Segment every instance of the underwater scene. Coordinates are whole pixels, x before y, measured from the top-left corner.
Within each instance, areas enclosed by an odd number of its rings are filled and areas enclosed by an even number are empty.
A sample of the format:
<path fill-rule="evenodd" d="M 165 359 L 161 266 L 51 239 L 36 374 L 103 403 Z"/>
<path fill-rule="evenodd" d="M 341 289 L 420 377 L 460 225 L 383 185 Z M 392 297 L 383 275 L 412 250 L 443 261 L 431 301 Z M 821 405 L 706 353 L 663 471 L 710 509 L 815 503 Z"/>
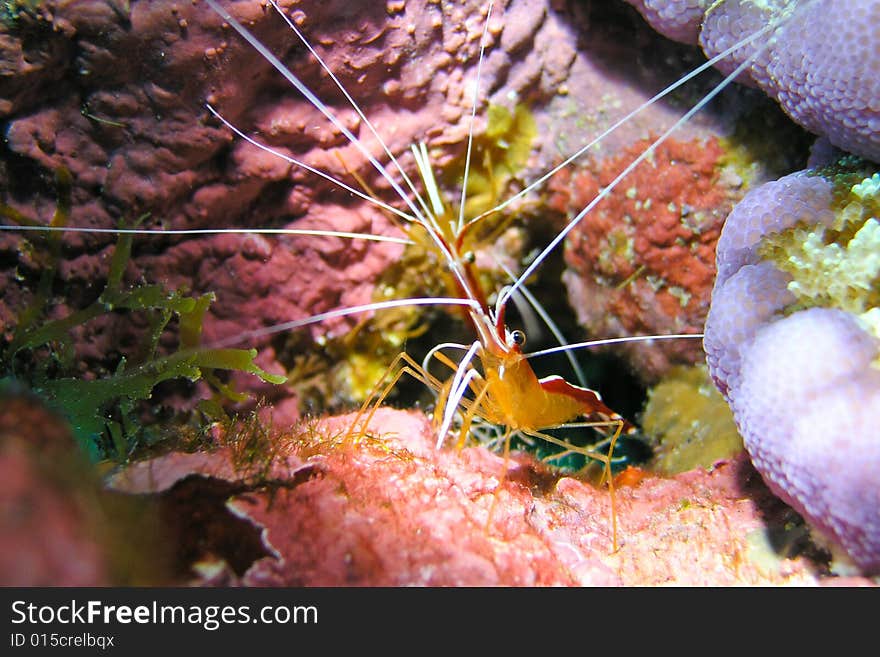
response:
<path fill-rule="evenodd" d="M 7 586 L 614 586 L 876 585 L 880 579 L 880 48 L 880 0 L 180 0 L 0 2 L 0 584 Z"/>

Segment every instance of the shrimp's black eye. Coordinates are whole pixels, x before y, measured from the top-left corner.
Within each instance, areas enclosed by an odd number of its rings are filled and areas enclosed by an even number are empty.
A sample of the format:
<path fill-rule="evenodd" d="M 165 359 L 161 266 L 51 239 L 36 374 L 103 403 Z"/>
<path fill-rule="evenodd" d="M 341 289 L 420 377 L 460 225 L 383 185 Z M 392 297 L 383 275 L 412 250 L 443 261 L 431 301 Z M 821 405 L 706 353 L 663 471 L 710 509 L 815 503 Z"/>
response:
<path fill-rule="evenodd" d="M 511 339 L 514 344 L 521 347 L 525 344 L 526 340 L 526 336 L 524 332 L 519 330 L 515 330 L 511 332 Z"/>

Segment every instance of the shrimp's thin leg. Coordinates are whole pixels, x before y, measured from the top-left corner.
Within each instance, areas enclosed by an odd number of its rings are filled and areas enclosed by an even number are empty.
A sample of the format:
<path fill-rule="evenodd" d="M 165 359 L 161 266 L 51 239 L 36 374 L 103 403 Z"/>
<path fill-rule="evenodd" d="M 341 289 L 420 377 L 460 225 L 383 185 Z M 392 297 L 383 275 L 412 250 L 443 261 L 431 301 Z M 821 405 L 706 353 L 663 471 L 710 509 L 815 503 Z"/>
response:
<path fill-rule="evenodd" d="M 583 423 L 579 426 L 608 427 L 616 427 L 610 439 L 608 452 L 605 454 L 574 445 L 569 442 L 546 433 L 546 430 L 559 427 L 546 427 L 544 431 L 528 430 L 522 430 L 523 434 L 546 441 L 550 443 L 564 448 L 569 453 L 576 453 L 603 463 L 603 472 L 600 484 L 606 481 L 609 488 L 613 551 L 619 550 L 615 492 L 611 470 L 612 457 L 615 445 L 623 430 L 624 422 L 620 420 L 611 420 L 592 423 Z"/>
<path fill-rule="evenodd" d="M 375 385 L 360 408 L 349 430 L 349 437 L 355 433 L 356 427 L 360 424 L 359 434 L 364 434 L 375 413 L 405 373 L 408 374 L 436 393 L 442 402 L 451 382 L 443 383 L 405 352 L 401 352 L 395 358 Z M 433 356 L 452 369 L 457 369 L 456 363 L 437 351 Z M 475 402 L 467 399 L 460 399 L 458 403 L 470 412 Z M 446 405 L 438 402 L 439 407 Z"/>
<path fill-rule="evenodd" d="M 496 506 L 498 502 L 498 498 L 503 489 L 507 476 L 510 454 L 510 445 L 513 433 L 508 426 L 505 430 L 503 438 L 503 466 L 502 473 L 494 493 L 492 503 L 489 509 L 486 521 L 485 529 L 487 533 L 490 529 Z"/>
<path fill-rule="evenodd" d="M 489 384 L 474 370 L 470 370 L 476 375 L 470 379 L 467 385 L 476 396 L 472 399 L 467 398 L 460 396 L 456 404 L 464 410 L 459 431 L 459 438 L 456 445 L 457 452 L 463 448 L 472 424 L 475 418 L 484 416 L 480 413 L 482 401 L 488 392 Z"/>
<path fill-rule="evenodd" d="M 353 439 L 356 430 L 361 437 L 366 433 L 367 428 L 375 413 L 404 374 L 408 374 L 431 389 L 438 392 L 442 389 L 442 384 L 438 379 L 426 371 L 405 352 L 401 352 L 395 358 L 371 391 L 357 413 L 348 432 L 348 437 Z M 360 430 L 356 429 L 360 423 Z"/>

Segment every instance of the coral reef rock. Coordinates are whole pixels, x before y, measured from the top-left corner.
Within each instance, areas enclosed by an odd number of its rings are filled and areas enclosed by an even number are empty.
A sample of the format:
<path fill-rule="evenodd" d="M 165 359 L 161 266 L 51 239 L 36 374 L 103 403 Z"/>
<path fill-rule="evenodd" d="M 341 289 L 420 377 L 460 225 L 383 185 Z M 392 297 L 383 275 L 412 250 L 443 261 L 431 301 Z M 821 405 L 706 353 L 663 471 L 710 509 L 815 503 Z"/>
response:
<path fill-rule="evenodd" d="M 715 272 L 715 244 L 725 217 L 741 194 L 739 187 L 730 183 L 734 176 L 725 176 L 721 158 L 726 154 L 718 139 L 683 141 L 669 139 L 655 149 L 652 157 L 638 165 L 589 215 L 570 232 L 565 245 L 566 270 L 563 277 L 571 304 L 577 314 L 578 321 L 591 335 L 604 336 L 698 333 L 705 320 Z M 589 168 L 560 172 L 551 182 L 550 204 L 560 210 L 583 208 L 615 179 L 620 172 L 652 143 L 644 139 L 635 143 L 621 155 L 595 164 L 595 175 Z M 692 364 L 704 360 L 699 341 L 678 340 L 649 345 L 634 343 L 617 347 L 643 379 L 653 382 L 673 364 Z"/>
<path fill-rule="evenodd" d="M 744 457 L 718 461 L 711 470 L 698 469 L 667 479 L 646 473 L 636 485 L 617 488 L 618 550 L 614 550 L 609 492 L 573 477 L 555 473 L 529 455 L 514 452 L 507 459 L 480 446 L 435 449 L 436 433 L 424 414 L 379 408 L 364 435 L 345 437 L 355 415 L 326 418 L 301 425 L 275 442 L 274 459 L 261 466 L 263 480 L 252 480 L 253 465 L 230 466 L 228 450 L 192 455 L 173 453 L 134 464 L 113 478 L 113 488 L 133 494 L 171 495 L 182 486 L 208 485 L 215 491 L 225 482 L 225 508 L 250 523 L 263 545 L 233 568 L 216 563 L 220 553 L 191 552 L 192 581 L 259 586 L 504 586 L 709 585 L 813 585 L 839 582 L 806 554 L 771 548 L 793 517 L 791 510 L 772 496 Z M 863 577 L 847 581 L 869 583 Z"/>

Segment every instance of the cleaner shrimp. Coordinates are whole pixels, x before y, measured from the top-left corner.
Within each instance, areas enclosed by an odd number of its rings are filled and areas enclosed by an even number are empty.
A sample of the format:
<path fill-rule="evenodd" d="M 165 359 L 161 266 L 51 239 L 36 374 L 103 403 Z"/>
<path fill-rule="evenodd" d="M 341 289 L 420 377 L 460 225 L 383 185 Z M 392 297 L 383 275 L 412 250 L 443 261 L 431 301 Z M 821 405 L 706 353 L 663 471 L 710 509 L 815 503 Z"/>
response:
<path fill-rule="evenodd" d="M 437 448 L 441 447 L 458 418 L 459 446 L 463 445 L 475 420 L 503 428 L 501 436 L 506 463 L 512 435 L 541 440 L 563 448 L 563 454 L 576 453 L 603 464 L 603 478 L 610 488 L 613 547 L 616 551 L 618 544 L 611 463 L 615 445 L 622 433 L 634 433 L 637 427 L 606 405 L 596 391 L 570 383 L 559 375 L 538 378 L 522 350 L 526 334 L 509 328 L 505 320 L 506 305 L 569 232 L 642 160 L 718 91 L 719 86 L 655 142 L 611 183 L 599 196 L 572 219 L 513 282 L 497 295 L 495 307 L 491 309 L 473 265 L 474 254 L 465 244 L 470 231 L 504 206 L 505 202 L 473 218 L 466 218 L 467 185 L 485 41 L 491 19 L 492 3 L 488 3 L 481 42 L 458 213 L 451 212 L 441 198 L 424 143 L 411 147 L 425 193 L 424 199 L 356 103 L 297 28 L 274 1 L 270 2 L 331 78 L 376 139 L 402 179 L 401 185 L 367 150 L 324 103 L 310 92 L 294 73 L 214 0 L 207 2 L 353 144 L 397 193 L 407 208 L 404 221 L 426 234 L 426 241 L 449 270 L 453 284 L 448 287 L 457 291 L 478 338 L 470 345 L 443 344 L 431 350 L 420 365 L 404 351 L 394 360 L 362 407 L 348 433 L 366 432 L 371 416 L 405 373 L 424 383 L 437 393 L 435 420 L 438 427 Z M 550 431 L 574 426 L 605 431 L 604 452 L 596 445 L 585 449 L 554 436 Z M 239 136 L 265 151 L 284 157 L 272 149 L 248 137 L 209 105 L 211 113 Z M 428 373 L 431 359 L 439 360 L 454 373 L 444 382 Z M 701 338 L 701 335 L 644 336 L 641 340 Z M 444 355 L 443 350 L 452 346 L 465 352 L 457 362 Z M 526 188 L 518 197 L 544 181 L 552 172 Z M 542 310 L 534 297 L 527 295 L 535 309 Z M 408 186 L 416 199 L 404 192 L 402 185 Z M 742 72 L 744 65 L 737 68 L 728 80 Z M 413 228 L 405 231 L 413 237 Z"/>
<path fill-rule="evenodd" d="M 295 73 L 217 0 L 205 2 L 266 61 L 330 124 L 347 146 L 353 160 L 361 160 L 378 173 L 381 184 L 393 192 L 395 202 L 382 201 L 359 176 L 355 185 L 343 182 L 338 177 L 259 140 L 237 127 L 211 99 L 205 106 L 212 117 L 237 136 L 272 158 L 302 169 L 377 207 L 403 230 L 405 238 L 339 231 L 313 231 L 334 237 L 422 244 L 447 271 L 443 277 L 446 296 L 400 299 L 359 304 L 243 332 L 214 342 L 213 347 L 226 347 L 339 318 L 412 305 L 443 305 L 461 308 L 478 337 L 470 344 L 443 343 L 431 349 L 421 363 L 402 351 L 366 399 L 350 432 L 365 432 L 370 419 L 403 375 L 411 375 L 436 392 L 437 447 L 455 433 L 459 444 L 483 425 L 502 427 L 500 440 L 507 455 L 513 435 L 554 443 L 568 453 L 578 453 L 603 464 L 604 480 L 612 487 L 610 473 L 615 443 L 622 434 L 633 432 L 636 426 L 612 409 L 580 379 L 576 385 L 558 376 L 538 377 L 528 359 L 560 350 L 568 354 L 576 349 L 621 340 L 647 341 L 702 338 L 700 334 L 641 336 L 567 344 L 530 354 L 524 353 L 525 332 L 507 326 L 507 303 L 526 301 L 537 315 L 547 315 L 525 285 L 579 223 L 675 130 L 686 123 L 749 65 L 750 59 L 739 66 L 617 176 L 594 200 L 580 210 L 539 252 L 521 272 L 507 271 L 510 281 L 497 293 L 487 294 L 475 264 L 474 236 L 490 218 L 545 184 L 554 173 L 570 165 L 615 130 L 662 97 L 731 52 L 765 36 L 773 26 L 760 31 L 637 108 L 585 146 L 503 202 L 472 217 L 466 216 L 468 180 L 479 100 L 481 68 L 489 61 L 484 55 L 492 28 L 493 5 L 490 1 L 484 16 L 467 133 L 463 180 L 456 212 L 442 199 L 426 145 L 413 146 L 409 155 L 420 176 L 414 181 L 403 164 L 333 72 L 299 29 L 305 16 L 288 16 L 275 1 L 267 3 L 285 22 L 350 105 L 345 118 L 319 98 Z M 554 436 L 551 430 L 568 427 L 599 429 L 602 438 L 591 447 L 581 447 Z M 352 131 L 354 121 L 379 144 L 378 152 Z M 430 372 L 438 362 L 451 372 L 441 379 Z M 172 233 L 158 229 L 129 229 L 128 233 Z M 311 234 L 307 231 L 278 229 L 279 234 Z M 244 233 L 273 233 L 269 230 L 240 229 Z M 454 360 L 445 353 L 454 349 L 463 355 Z M 558 335 L 558 329 L 549 321 L 550 331 Z"/>

